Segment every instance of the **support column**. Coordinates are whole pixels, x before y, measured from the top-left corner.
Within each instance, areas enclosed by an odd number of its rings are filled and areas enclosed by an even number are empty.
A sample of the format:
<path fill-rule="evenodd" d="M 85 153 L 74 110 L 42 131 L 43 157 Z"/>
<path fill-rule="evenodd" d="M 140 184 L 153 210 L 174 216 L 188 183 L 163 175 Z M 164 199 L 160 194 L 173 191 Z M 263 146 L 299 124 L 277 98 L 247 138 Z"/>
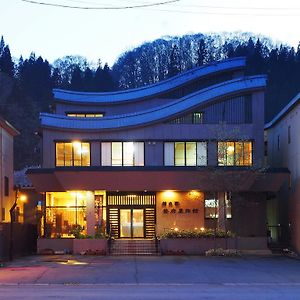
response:
<path fill-rule="evenodd" d="M 218 229 L 224 230 L 225 232 L 226 228 L 226 207 L 225 196 L 225 192 L 218 192 Z"/>
<path fill-rule="evenodd" d="M 87 194 L 86 214 L 87 224 L 87 235 L 95 236 L 95 208 L 94 193 L 90 192 L 88 193 Z"/>

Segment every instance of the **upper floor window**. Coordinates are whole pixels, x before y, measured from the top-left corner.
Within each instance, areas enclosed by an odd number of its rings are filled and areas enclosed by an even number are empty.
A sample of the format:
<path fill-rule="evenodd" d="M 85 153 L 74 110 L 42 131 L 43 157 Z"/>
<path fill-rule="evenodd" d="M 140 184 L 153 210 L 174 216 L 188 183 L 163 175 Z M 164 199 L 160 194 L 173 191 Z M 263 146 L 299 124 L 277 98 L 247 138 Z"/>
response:
<path fill-rule="evenodd" d="M 56 166 L 90 166 L 90 143 L 86 142 L 74 141 L 76 142 L 56 142 Z"/>
<path fill-rule="evenodd" d="M 292 143 L 291 142 L 291 126 L 288 126 L 288 144 Z"/>
<path fill-rule="evenodd" d="M 203 166 L 207 165 L 207 142 L 164 142 L 164 164 L 167 166 Z"/>
<path fill-rule="evenodd" d="M 204 116 L 203 112 L 194 112 L 187 115 L 182 116 L 175 119 L 170 122 L 172 124 L 203 124 L 203 120 Z"/>
<path fill-rule="evenodd" d="M 227 141 L 225 142 L 218 142 L 218 165 L 221 166 L 251 166 L 252 164 L 252 149 L 253 149 L 251 141 Z"/>
<path fill-rule="evenodd" d="M 101 142 L 101 160 L 103 166 L 144 166 L 144 142 Z"/>
<path fill-rule="evenodd" d="M 66 113 L 67 116 L 70 117 L 88 118 L 96 118 L 103 117 L 104 115 L 104 113 L 92 113 L 88 112 L 84 113 L 78 112 L 69 112 L 71 113 Z"/>

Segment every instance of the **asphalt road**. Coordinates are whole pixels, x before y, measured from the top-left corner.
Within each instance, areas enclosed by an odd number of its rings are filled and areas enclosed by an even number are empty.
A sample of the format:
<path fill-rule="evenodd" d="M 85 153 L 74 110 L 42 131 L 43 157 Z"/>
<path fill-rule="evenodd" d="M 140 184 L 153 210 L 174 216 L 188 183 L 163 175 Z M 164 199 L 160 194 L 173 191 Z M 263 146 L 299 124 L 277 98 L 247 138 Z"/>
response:
<path fill-rule="evenodd" d="M 23 259 L 17 260 L 0 268 L 0 299 L 112 299 L 161 299 L 165 300 L 174 299 L 256 299 L 300 299 L 300 260 L 277 256 L 261 257 L 240 257 L 236 258 L 214 257 L 188 257 L 184 256 L 146 257 L 100 257 L 68 256 L 34 256 Z"/>

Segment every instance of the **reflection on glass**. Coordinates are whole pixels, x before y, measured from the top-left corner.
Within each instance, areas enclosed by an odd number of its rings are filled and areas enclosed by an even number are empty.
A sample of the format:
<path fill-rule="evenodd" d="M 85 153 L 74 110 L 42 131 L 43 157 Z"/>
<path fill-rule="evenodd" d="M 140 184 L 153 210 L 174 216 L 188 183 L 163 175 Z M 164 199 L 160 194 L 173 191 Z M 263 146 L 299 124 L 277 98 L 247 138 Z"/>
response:
<path fill-rule="evenodd" d="M 90 145 L 88 142 L 82 143 L 78 141 L 79 142 L 65 142 L 67 143 L 62 142 L 56 143 L 56 166 L 89 166 L 90 164 Z"/>
<path fill-rule="evenodd" d="M 120 209 L 120 237 L 131 237 L 131 210 L 129 209 Z"/>
<path fill-rule="evenodd" d="M 196 157 L 197 159 L 196 152 L 196 142 L 186 142 L 186 165 L 189 166 L 196 166 Z"/>
<path fill-rule="evenodd" d="M 185 164 L 185 143 L 183 142 L 175 142 L 175 165 L 178 166 L 184 166 Z"/>
<path fill-rule="evenodd" d="M 123 145 L 123 161 L 124 159 L 123 165 L 126 166 L 133 166 L 134 164 L 134 143 L 132 142 L 124 142 Z"/>
<path fill-rule="evenodd" d="M 115 166 L 121 166 L 122 164 L 122 142 L 112 142 L 112 165 Z"/>
<path fill-rule="evenodd" d="M 144 217 L 143 213 L 144 213 L 143 209 L 133 209 L 132 223 L 133 237 L 143 237 L 144 235 Z"/>

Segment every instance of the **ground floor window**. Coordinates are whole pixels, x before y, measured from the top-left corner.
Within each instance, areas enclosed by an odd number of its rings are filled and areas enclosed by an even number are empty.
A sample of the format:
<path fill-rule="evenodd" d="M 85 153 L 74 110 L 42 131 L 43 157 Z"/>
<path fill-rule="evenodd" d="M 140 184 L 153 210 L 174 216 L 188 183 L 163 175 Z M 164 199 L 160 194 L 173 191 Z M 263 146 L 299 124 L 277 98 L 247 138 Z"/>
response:
<path fill-rule="evenodd" d="M 231 203 L 231 193 L 227 192 L 224 193 L 224 200 L 222 201 L 219 200 L 218 197 L 220 193 L 212 192 L 207 192 L 206 194 L 205 192 L 204 208 L 204 212 L 205 218 L 210 219 L 214 219 L 219 218 L 219 214 L 221 209 L 223 210 L 226 215 L 227 220 L 228 219 L 232 218 Z"/>
<path fill-rule="evenodd" d="M 64 192 L 46 193 L 46 208 L 45 231 L 45 236 L 55 238 L 64 237 L 73 237 L 76 230 L 80 230 L 82 233 L 86 233 L 86 207 L 88 195 L 89 192 L 80 192 L 75 191 L 71 192 Z"/>

